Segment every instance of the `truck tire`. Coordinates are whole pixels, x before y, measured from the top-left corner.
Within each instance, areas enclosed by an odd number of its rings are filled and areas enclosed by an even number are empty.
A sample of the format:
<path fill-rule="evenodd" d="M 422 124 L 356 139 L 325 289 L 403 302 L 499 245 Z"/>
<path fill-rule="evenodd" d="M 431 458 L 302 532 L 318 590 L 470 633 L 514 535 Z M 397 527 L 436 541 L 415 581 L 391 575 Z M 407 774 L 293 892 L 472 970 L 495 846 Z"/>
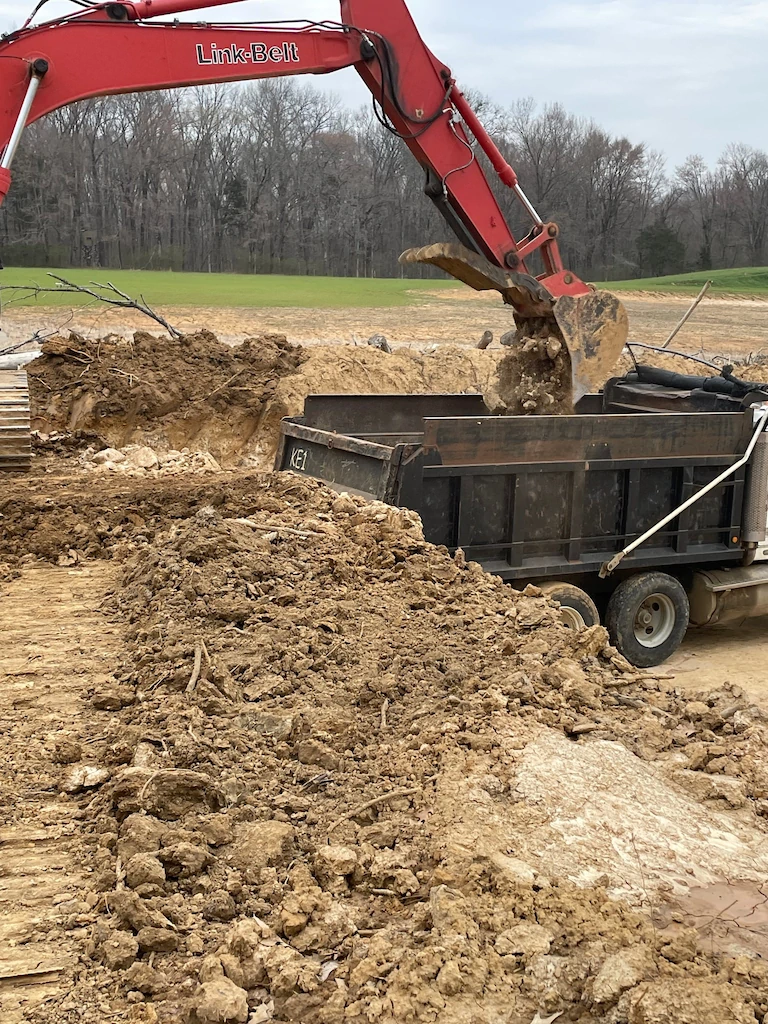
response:
<path fill-rule="evenodd" d="M 689 600 L 683 587 L 674 577 L 658 572 L 649 572 L 636 575 L 622 582 L 615 590 L 608 603 L 606 615 L 606 626 L 614 645 L 629 662 L 641 669 L 660 665 L 678 649 L 688 628 L 690 615 Z"/>
<path fill-rule="evenodd" d="M 586 592 L 575 586 L 564 582 L 554 581 L 540 585 L 541 590 L 547 598 L 560 604 L 562 621 L 567 627 L 578 630 L 587 628 L 600 623 L 599 613 L 595 604 Z"/>

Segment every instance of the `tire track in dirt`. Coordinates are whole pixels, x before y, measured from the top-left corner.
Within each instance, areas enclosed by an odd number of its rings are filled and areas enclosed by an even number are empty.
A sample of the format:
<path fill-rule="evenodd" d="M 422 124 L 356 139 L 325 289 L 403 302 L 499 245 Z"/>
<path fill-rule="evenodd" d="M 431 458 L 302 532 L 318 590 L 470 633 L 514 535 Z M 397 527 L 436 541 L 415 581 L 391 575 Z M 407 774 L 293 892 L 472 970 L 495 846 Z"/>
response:
<path fill-rule="evenodd" d="M 64 770 L 53 762 L 54 748 L 61 753 L 67 743 L 89 743 L 81 695 L 85 685 L 106 676 L 118 650 L 119 631 L 98 608 L 114 578 L 111 566 L 91 562 L 88 568 L 75 570 L 50 566 L 30 568 L 0 589 L 0 620 L 3 624 L 3 642 L 0 648 L 0 732 L 3 737 L 0 794 L 0 1023 L 12 1024 L 23 1019 L 24 1009 L 59 993 L 59 973 L 72 962 L 79 928 L 86 925 L 90 907 L 81 902 L 86 877 L 78 864 L 77 804 L 59 791 L 58 782 Z"/>

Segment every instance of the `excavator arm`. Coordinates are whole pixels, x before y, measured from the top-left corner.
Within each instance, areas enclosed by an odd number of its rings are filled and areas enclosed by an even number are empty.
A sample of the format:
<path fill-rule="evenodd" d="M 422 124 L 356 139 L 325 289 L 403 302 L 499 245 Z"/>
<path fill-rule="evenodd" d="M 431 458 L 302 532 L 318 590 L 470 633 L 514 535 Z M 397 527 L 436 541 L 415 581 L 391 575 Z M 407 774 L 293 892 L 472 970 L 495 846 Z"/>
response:
<path fill-rule="evenodd" d="M 225 4 L 235 0 L 123 0 L 91 5 L 71 15 L 8 34 L 0 45 L 0 202 L 11 184 L 10 168 L 25 125 L 58 108 L 86 97 L 302 74 L 324 74 L 353 65 L 376 99 L 383 124 L 402 139 L 426 172 L 426 190 L 459 240 L 405 252 L 402 261 L 433 263 L 477 290 L 497 289 L 519 318 L 562 334 L 571 353 L 576 394 L 584 393 L 616 358 L 626 338 L 626 318 L 616 298 L 592 290 L 561 264 L 557 225 L 544 223 L 521 189 L 515 173 L 483 127 L 453 78 L 451 70 L 430 52 L 421 37 L 403 0 L 341 0 L 341 20 L 258 25 L 152 21 L 157 17 Z M 533 223 L 527 237 L 516 240 L 476 153 L 479 146 L 505 186 L 512 189 Z M 534 274 L 528 264 L 538 254 L 540 270 Z"/>

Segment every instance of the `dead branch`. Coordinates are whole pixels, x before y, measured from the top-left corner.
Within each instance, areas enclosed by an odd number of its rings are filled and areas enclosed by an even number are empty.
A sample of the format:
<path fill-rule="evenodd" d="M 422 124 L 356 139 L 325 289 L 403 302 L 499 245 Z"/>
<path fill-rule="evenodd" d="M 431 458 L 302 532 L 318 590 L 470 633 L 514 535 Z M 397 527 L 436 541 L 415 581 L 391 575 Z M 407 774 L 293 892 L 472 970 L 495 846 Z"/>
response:
<path fill-rule="evenodd" d="M 195 652 L 193 670 L 189 681 L 184 692 L 188 694 L 193 692 L 197 684 L 201 672 L 202 656 L 202 644 L 197 644 L 195 648 Z"/>
<path fill-rule="evenodd" d="M 41 329 L 36 330 L 30 338 L 0 350 L 0 356 L 11 354 L 23 348 L 29 344 L 41 344 L 48 338 L 57 334 L 69 324 L 73 320 L 73 315 L 71 312 L 65 320 L 56 326 L 48 330 L 44 331 Z"/>
<path fill-rule="evenodd" d="M 329 834 L 346 821 L 381 803 L 385 803 L 393 799 L 408 797 L 416 794 L 422 791 L 418 788 L 411 788 L 392 791 L 376 798 L 348 812 L 334 822 L 328 829 Z"/>
<path fill-rule="evenodd" d="M 23 293 L 14 301 L 21 301 L 44 294 L 61 294 L 68 293 L 88 295 L 97 301 L 121 308 L 134 309 L 160 324 L 172 337 L 177 338 L 182 336 L 181 332 L 169 324 L 167 320 L 149 306 L 143 295 L 136 300 L 109 281 L 105 284 L 90 281 L 91 287 L 77 284 L 51 272 L 47 275 L 58 283 L 55 287 L 45 287 L 37 285 L 0 287 L 0 293 L 6 291 Z"/>

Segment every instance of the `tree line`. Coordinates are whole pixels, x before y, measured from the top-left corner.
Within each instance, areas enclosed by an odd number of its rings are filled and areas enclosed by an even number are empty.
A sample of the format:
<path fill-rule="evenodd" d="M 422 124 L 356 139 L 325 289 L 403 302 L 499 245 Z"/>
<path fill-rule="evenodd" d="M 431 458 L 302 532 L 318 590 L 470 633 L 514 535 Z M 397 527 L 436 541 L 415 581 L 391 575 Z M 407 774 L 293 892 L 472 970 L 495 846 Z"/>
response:
<path fill-rule="evenodd" d="M 423 173 L 402 142 L 383 129 L 370 109 L 347 110 L 329 95 L 294 79 L 275 79 L 245 85 L 136 94 L 83 101 L 53 113 L 27 129 L 15 163 L 13 188 L 0 211 L 0 254 L 8 265 L 81 266 L 381 277 L 432 273 L 429 269 L 399 267 L 396 257 L 407 247 L 450 239 L 449 231 L 423 192 Z M 476 96 L 473 103 L 544 218 L 560 223 L 564 261 L 583 277 L 600 280 L 764 264 L 768 223 L 768 155 L 744 145 L 730 145 L 713 168 L 697 155 L 670 172 L 661 154 L 553 105 L 540 109 L 529 99 L 505 109 Z M 498 193 L 514 228 L 524 234 L 529 228 L 510 192 L 499 184 Z"/>

